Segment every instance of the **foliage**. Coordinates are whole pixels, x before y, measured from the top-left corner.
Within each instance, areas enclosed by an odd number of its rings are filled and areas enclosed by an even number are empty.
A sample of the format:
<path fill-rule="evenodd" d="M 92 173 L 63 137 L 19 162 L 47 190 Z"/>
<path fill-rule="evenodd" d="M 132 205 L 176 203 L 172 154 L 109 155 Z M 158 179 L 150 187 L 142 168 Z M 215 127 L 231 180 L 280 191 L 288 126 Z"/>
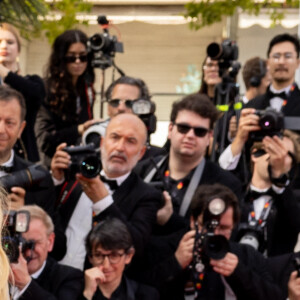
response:
<path fill-rule="evenodd" d="M 299 0 L 287 0 L 283 3 L 279 3 L 278 1 L 271 1 L 267 0 L 256 2 L 258 1 L 248 0 L 193 0 L 185 5 L 185 11 L 184 16 L 190 20 L 190 28 L 197 30 L 205 26 L 221 21 L 223 16 L 233 16 L 237 9 L 241 9 L 245 13 L 251 14 L 258 15 L 262 8 L 267 9 L 267 12 L 270 16 L 273 25 L 278 24 L 284 17 L 284 13 L 282 12 L 282 8 L 290 8 L 299 6 Z"/>
<path fill-rule="evenodd" d="M 189 94 L 197 92 L 200 88 L 201 78 L 200 79 L 201 75 L 199 71 L 198 72 L 196 65 L 192 64 L 187 66 L 187 74 L 183 74 L 185 75 L 181 77 L 180 81 L 182 82 L 182 86 L 177 85 L 176 88 L 176 92 L 179 93 Z"/>
<path fill-rule="evenodd" d="M 93 5 L 81 0 L 62 0 L 58 1 L 52 0 L 54 1 L 48 4 L 48 8 L 50 12 L 50 18 L 44 18 L 41 28 L 44 30 L 50 44 L 52 44 L 55 38 L 66 30 L 73 28 L 78 24 L 88 25 L 88 22 L 84 20 L 79 20 L 75 18 L 78 13 L 87 13 L 91 11 L 92 6 Z M 58 20 L 56 17 L 57 15 L 61 16 Z"/>
<path fill-rule="evenodd" d="M 38 16 L 45 16 L 47 12 L 47 7 L 44 1 L 42 0 L 0 0 L 0 12 L 1 22 L 9 23 L 20 29 L 22 35 L 28 38 L 31 32 L 40 30 L 41 25 L 38 19 Z"/>

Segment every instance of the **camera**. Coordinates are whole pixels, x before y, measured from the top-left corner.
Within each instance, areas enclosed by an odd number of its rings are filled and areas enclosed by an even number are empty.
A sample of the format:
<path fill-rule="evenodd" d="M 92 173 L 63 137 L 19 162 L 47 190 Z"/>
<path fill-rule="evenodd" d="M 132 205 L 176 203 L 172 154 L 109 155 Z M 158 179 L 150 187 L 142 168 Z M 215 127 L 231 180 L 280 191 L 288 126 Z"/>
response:
<path fill-rule="evenodd" d="M 101 161 L 99 157 L 99 153 L 96 149 L 93 143 L 83 146 L 77 146 L 65 147 L 63 150 L 68 153 L 71 157 L 71 163 L 69 167 L 65 172 L 65 175 L 68 180 L 75 179 L 75 174 L 80 173 L 84 176 L 88 178 L 93 178 L 99 175 L 102 168 Z"/>
<path fill-rule="evenodd" d="M 264 235 L 264 227 L 251 224 L 251 220 L 250 223 L 240 223 L 238 228 L 237 239 L 241 244 L 245 244 L 251 246 L 256 250 L 257 250 L 262 253 L 264 252 L 266 247 L 266 243 Z"/>
<path fill-rule="evenodd" d="M 193 265 L 194 269 L 198 272 L 202 272 L 204 268 L 209 262 L 210 258 L 219 260 L 223 258 L 229 250 L 229 243 L 225 236 L 221 235 L 216 235 L 214 232 L 219 223 L 221 215 L 226 209 L 225 203 L 222 199 L 218 198 L 214 198 L 209 201 L 207 209 L 203 212 L 203 225 L 201 230 L 199 233 L 197 221 L 195 224 L 196 232 L 193 254 Z"/>
<path fill-rule="evenodd" d="M 283 132 L 284 127 L 284 116 L 282 112 L 279 112 L 274 109 L 270 107 L 269 107 L 264 110 L 256 110 L 255 114 L 259 116 L 259 123 L 258 123 L 261 128 L 261 130 L 251 132 L 250 137 L 253 141 L 260 141 L 266 136 L 272 136 L 276 135 L 281 136 Z"/>
<path fill-rule="evenodd" d="M 123 52 L 123 43 L 117 41 L 117 37 L 109 35 L 108 29 L 109 23 L 105 16 L 99 16 L 97 20 L 98 24 L 102 26 L 104 33 L 102 34 L 97 33 L 90 37 L 88 41 L 88 51 L 91 57 L 91 63 L 92 67 L 96 68 L 105 69 L 113 65 L 113 58 L 116 52 Z"/>
<path fill-rule="evenodd" d="M 30 219 L 30 212 L 23 210 L 18 211 L 11 211 L 5 214 L 5 230 L 4 234 L 2 238 L 2 244 L 5 251 L 11 263 L 17 263 L 20 253 L 19 249 L 21 245 L 21 251 L 28 262 L 32 257 L 25 257 L 25 254 L 28 249 L 33 250 L 35 246 L 34 241 L 27 241 L 22 237 L 22 233 L 28 231 Z"/>
<path fill-rule="evenodd" d="M 9 193 L 11 189 L 11 188 L 15 186 L 21 187 L 28 190 L 31 189 L 36 188 L 40 189 L 39 185 L 48 175 L 49 174 L 47 170 L 46 170 L 42 167 L 40 165 L 34 164 L 23 170 L 17 171 L 7 175 L 0 178 L 0 183 Z"/>
<path fill-rule="evenodd" d="M 99 148 L 100 147 L 101 137 L 105 135 L 105 132 L 108 125 L 110 119 L 107 120 L 102 122 L 98 122 L 89 127 L 84 133 L 82 137 L 82 141 L 84 145 L 93 144 L 95 148 Z"/>
<path fill-rule="evenodd" d="M 230 39 L 226 39 L 220 44 L 216 43 L 212 43 L 208 45 L 207 50 L 207 56 L 208 56 L 213 60 L 218 60 L 220 77 L 223 77 L 223 74 L 228 74 L 230 78 L 235 78 L 241 66 L 236 60 L 238 59 L 238 47 L 235 42 L 231 41 Z"/>

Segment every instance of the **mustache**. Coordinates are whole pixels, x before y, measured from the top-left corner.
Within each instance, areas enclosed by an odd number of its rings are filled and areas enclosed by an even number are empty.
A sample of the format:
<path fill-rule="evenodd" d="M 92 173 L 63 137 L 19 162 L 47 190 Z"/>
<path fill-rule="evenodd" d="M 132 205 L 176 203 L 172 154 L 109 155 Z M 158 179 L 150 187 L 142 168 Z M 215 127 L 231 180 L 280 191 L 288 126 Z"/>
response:
<path fill-rule="evenodd" d="M 288 71 L 288 69 L 286 68 L 280 67 L 282 68 L 276 68 L 275 71 Z"/>
<path fill-rule="evenodd" d="M 126 162 L 127 160 L 127 156 L 122 152 L 119 151 L 115 151 L 111 153 L 109 157 L 109 159 L 110 159 L 116 156 L 125 160 Z"/>

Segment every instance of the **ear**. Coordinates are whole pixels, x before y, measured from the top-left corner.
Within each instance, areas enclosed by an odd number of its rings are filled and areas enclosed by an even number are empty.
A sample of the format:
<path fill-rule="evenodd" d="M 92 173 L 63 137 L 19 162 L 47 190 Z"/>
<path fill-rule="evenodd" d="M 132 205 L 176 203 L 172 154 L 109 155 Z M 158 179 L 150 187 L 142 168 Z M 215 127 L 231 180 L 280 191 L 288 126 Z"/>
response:
<path fill-rule="evenodd" d="M 51 252 L 53 248 L 55 239 L 55 234 L 53 231 L 48 237 L 48 252 Z"/>
<path fill-rule="evenodd" d="M 22 121 L 21 125 L 20 126 L 18 134 L 18 138 L 21 138 L 21 135 L 26 125 L 26 121 Z"/>
<path fill-rule="evenodd" d="M 131 247 L 126 254 L 125 260 L 125 264 L 130 264 L 131 261 L 135 253 L 135 249 L 132 247 Z"/>
<path fill-rule="evenodd" d="M 144 156 L 144 155 L 147 149 L 147 147 L 148 146 L 144 145 L 140 152 L 139 157 L 138 161 L 139 160 Z"/>
<path fill-rule="evenodd" d="M 168 128 L 168 139 L 172 138 L 171 137 L 171 133 L 174 126 L 175 125 L 171 122 L 170 121 Z"/>

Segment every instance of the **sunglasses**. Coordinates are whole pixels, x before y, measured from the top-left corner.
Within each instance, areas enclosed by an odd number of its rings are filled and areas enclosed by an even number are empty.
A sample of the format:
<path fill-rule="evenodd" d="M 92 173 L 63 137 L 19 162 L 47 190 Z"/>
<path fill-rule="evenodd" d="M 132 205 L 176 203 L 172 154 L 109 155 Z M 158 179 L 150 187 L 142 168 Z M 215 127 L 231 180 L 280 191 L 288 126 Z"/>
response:
<path fill-rule="evenodd" d="M 79 58 L 80 62 L 87 62 L 88 58 L 87 54 L 81 54 L 83 55 L 75 56 L 66 56 L 64 57 L 64 61 L 67 63 L 72 63 L 76 62 L 77 58 L 78 60 Z"/>
<path fill-rule="evenodd" d="M 187 133 L 192 129 L 193 129 L 194 133 L 197 137 L 204 137 L 210 130 L 206 128 L 202 127 L 193 127 L 189 125 L 185 124 L 175 123 L 173 124 L 177 126 L 177 128 L 178 132 L 182 134 L 186 134 Z"/>
<path fill-rule="evenodd" d="M 124 103 L 127 108 L 132 109 L 133 102 L 137 100 L 128 100 L 114 99 L 110 99 L 109 101 L 108 99 L 108 104 L 115 108 L 119 106 L 121 102 Z"/>

